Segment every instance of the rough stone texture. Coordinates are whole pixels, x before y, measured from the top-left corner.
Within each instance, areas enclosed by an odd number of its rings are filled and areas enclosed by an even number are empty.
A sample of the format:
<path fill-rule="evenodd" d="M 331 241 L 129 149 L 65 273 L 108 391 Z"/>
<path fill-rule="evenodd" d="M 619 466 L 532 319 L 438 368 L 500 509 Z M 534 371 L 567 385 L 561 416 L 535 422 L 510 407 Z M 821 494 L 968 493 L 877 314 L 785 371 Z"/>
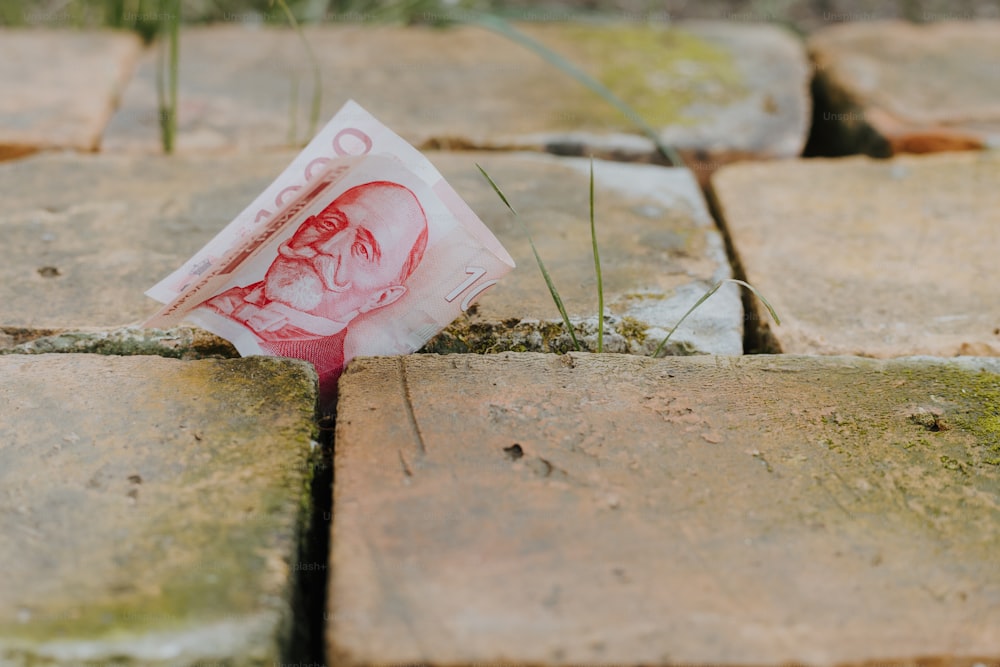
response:
<path fill-rule="evenodd" d="M 0 349 L 67 329 L 120 326 L 141 321 L 158 306 L 142 292 L 187 259 L 245 206 L 293 157 L 287 152 L 254 156 L 193 156 L 170 158 L 151 156 L 39 156 L 0 167 L 0 191 L 5 202 L 0 225 L 8 260 L 0 266 Z M 597 305 L 588 216 L 588 161 L 540 155 L 429 153 L 429 157 L 513 254 L 520 268 L 481 298 L 477 313 L 460 320 L 430 348 L 437 351 L 532 350 L 566 349 L 571 343 L 551 321 L 560 321 L 521 229 L 474 166 L 479 161 L 507 193 L 536 242 L 586 346 L 596 346 Z M 653 166 L 596 162 L 596 212 L 604 275 L 608 350 L 650 353 L 666 332 L 713 282 L 730 275 L 724 249 L 690 171 Z M 726 286 L 685 322 L 671 341 L 673 352 L 741 353 L 742 349 L 742 309 L 735 287 Z M 90 351 L 121 343 L 148 349 L 150 336 L 123 331 L 50 340 L 57 348 Z M 191 345 L 174 346 L 181 357 Z"/>
<path fill-rule="evenodd" d="M 521 45 L 482 28 L 469 26 L 450 28 L 329 25 L 305 31 L 321 65 L 323 122 L 350 96 L 417 147 L 529 148 L 576 154 L 651 159 L 655 149 L 628 120 L 589 90 Z M 682 146 L 696 172 L 707 174 L 720 164 L 741 157 L 787 157 L 799 154 L 809 129 L 808 69 L 802 45 L 789 34 L 772 26 L 693 22 L 678 29 L 664 24 L 558 25 L 524 25 L 520 27 L 596 77 L 631 104 L 668 141 Z M 314 79 L 302 43 L 294 32 L 247 23 L 187 29 L 181 36 L 178 150 L 189 151 L 283 146 L 306 137 Z M 155 53 L 149 51 L 105 137 L 107 150 L 160 150 L 155 89 Z"/>
<path fill-rule="evenodd" d="M 316 375 L 301 362 L 263 358 L 187 362 L 157 358 L 65 354 L 0 357 L 0 487 L 0 572 L 0 665 L 262 665 L 287 660 L 291 652 L 293 572 L 310 504 Z"/>
<path fill-rule="evenodd" d="M 138 322 L 155 311 L 157 304 L 142 293 L 187 259 L 248 204 L 292 158 L 291 154 L 243 159 L 171 159 L 158 156 L 122 157 L 85 157 L 70 155 L 43 155 L 0 166 L 0 192 L 6 208 L 0 214 L 0 229 L 7 259 L 0 267 L 0 326 L 43 330 L 78 327 L 112 327 Z"/>
<path fill-rule="evenodd" d="M 833 154 L 861 152 L 880 157 L 901 153 L 924 153 L 1000 146 L 1000 49 L 1000 21 L 947 21 L 921 26 L 903 22 L 868 21 L 827 28 L 809 37 L 809 49 L 817 70 L 817 110 L 814 133 L 825 135 L 823 150 Z"/>
<path fill-rule="evenodd" d="M 43 149 L 72 149 L 82 151 L 98 150 L 100 138 L 139 57 L 141 50 L 140 39 L 134 35 L 101 31 L 84 32 L 44 29 L 25 31 L 0 28 L 0 123 L 0 160 L 15 158 Z"/>
<path fill-rule="evenodd" d="M 356 359 L 342 380 L 337 429 L 328 636 L 330 661 L 338 665 L 809 664 L 996 664 L 1000 659 L 1000 441 L 996 413 L 1000 400 L 1000 363 L 978 372 L 979 362 L 766 356 L 652 359 L 614 355 L 504 355 Z"/>
<path fill-rule="evenodd" d="M 721 170 L 713 179 L 714 194 L 748 280 L 767 296 L 783 321 L 769 333 L 771 348 L 793 353 L 848 354 L 881 357 L 921 354 L 940 355 L 1000 355 L 1000 309 L 996 297 L 1000 251 L 1000 154 L 975 152 L 920 156 L 902 156 L 889 161 L 855 158 L 734 166 Z M 760 321 L 761 308 L 757 304 L 747 321 Z"/>
<path fill-rule="evenodd" d="M 552 27 L 538 36 L 585 69 L 631 105 L 657 131 L 664 142 L 679 149 L 686 162 L 703 184 L 719 166 L 737 160 L 797 157 L 802 151 L 809 128 L 811 102 L 808 90 L 810 74 L 800 41 L 779 27 L 726 21 L 686 21 L 669 30 L 616 27 L 577 33 Z M 575 121 L 583 133 L 593 132 L 594 119 L 603 118 L 607 126 L 635 132 L 612 113 L 578 96 L 575 111 L 569 112 L 566 121 Z M 566 145 L 580 144 L 579 153 L 587 155 L 594 140 L 570 134 L 556 139 Z M 624 44 L 632 48 L 627 58 L 620 55 Z"/>

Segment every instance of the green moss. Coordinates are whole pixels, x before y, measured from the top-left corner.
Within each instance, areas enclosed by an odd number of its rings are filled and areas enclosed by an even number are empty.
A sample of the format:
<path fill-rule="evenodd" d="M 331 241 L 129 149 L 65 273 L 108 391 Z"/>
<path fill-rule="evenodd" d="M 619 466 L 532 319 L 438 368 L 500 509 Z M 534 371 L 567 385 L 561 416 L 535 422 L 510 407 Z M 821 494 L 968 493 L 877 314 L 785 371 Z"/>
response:
<path fill-rule="evenodd" d="M 634 341 L 640 345 L 645 341 L 647 336 L 646 332 L 648 328 L 647 324 L 635 318 L 628 316 L 623 316 L 615 329 L 629 342 Z"/>
<path fill-rule="evenodd" d="M 939 460 L 946 469 L 956 471 L 965 472 L 968 464 L 962 462 L 947 455 L 940 455 Z"/>
<path fill-rule="evenodd" d="M 633 26 L 618 25 L 597 27 L 569 27 L 564 36 L 573 46 L 570 58 L 583 66 L 653 127 L 676 125 L 693 125 L 700 122 L 700 116 L 689 112 L 692 104 L 725 105 L 748 95 L 731 54 L 706 40 L 678 29 L 664 29 L 652 26 Z M 571 100 L 572 110 L 559 113 L 560 123 L 585 127 L 595 123 L 628 128 L 631 123 L 609 104 L 590 95 L 585 98 Z"/>
<path fill-rule="evenodd" d="M 27 623 L 0 629 L 0 635 L 38 641 L 78 639 L 92 641 L 140 636 L 149 632 L 189 631 L 209 623 L 242 620 L 249 622 L 260 613 L 272 613 L 277 624 L 282 608 L 261 595 L 261 583 L 273 593 L 272 580 L 286 577 L 293 564 L 283 564 L 276 570 L 276 563 L 268 559 L 267 550 L 275 554 L 276 540 L 299 522 L 298 533 L 304 531 L 303 521 L 308 515 L 288 516 L 292 511 L 301 512 L 291 498 L 293 492 L 273 490 L 263 496 L 260 508 L 241 519 L 236 508 L 226 504 L 209 506 L 219 516 L 202 521 L 192 521 L 188 513 L 160 514 L 147 533 L 130 536 L 130 550 L 144 553 L 148 568 L 139 574 L 136 583 L 88 600 L 82 607 L 50 614 L 40 613 Z M 188 546 L 182 556 L 162 553 L 162 544 L 172 544 L 175 540 Z M 285 600 L 291 597 L 291 590 L 279 594 Z M 209 501 L 215 494 L 198 494 Z M 298 535 L 292 538 L 288 543 L 298 544 Z"/>
<path fill-rule="evenodd" d="M 9 338 L 9 344 L 16 346 L 20 345 L 38 338 L 56 335 L 61 332 L 59 330 L 18 327 L 6 327 L 0 326 L 0 337 L 5 337 Z M 0 354 L 7 353 L 12 353 L 16 351 L 9 348 L 0 348 Z"/>
<path fill-rule="evenodd" d="M 767 358 L 745 357 L 738 366 L 749 374 L 748 365 L 765 363 L 770 377 L 748 383 L 757 395 L 781 397 L 759 414 L 763 430 L 801 427 L 806 436 L 799 452 L 791 450 L 782 461 L 772 461 L 776 471 L 790 480 L 821 461 L 811 480 L 830 492 L 830 503 L 837 509 L 829 515 L 828 526 L 840 521 L 875 532 L 894 525 L 905 535 L 930 534 L 945 543 L 964 543 L 964 557 L 994 558 L 1000 539 L 1000 468 L 988 461 L 998 456 L 994 417 L 1000 404 L 1000 375 L 971 371 L 954 364 L 912 360 L 884 361 L 857 359 L 803 363 L 801 358 L 777 356 Z M 799 423 L 789 427 L 787 396 L 795 396 L 797 405 L 812 407 L 792 408 Z"/>
<path fill-rule="evenodd" d="M 958 392 L 954 399 L 963 407 L 955 414 L 955 424 L 975 435 L 977 442 L 976 462 L 993 466 L 1000 466 L 1000 376 L 985 371 L 968 377 L 962 383 L 952 382 L 949 388 Z"/>
<path fill-rule="evenodd" d="M 920 439 L 921 444 L 937 444 L 945 433 L 953 430 L 971 436 L 971 444 L 965 450 L 942 455 L 940 463 L 953 470 L 959 461 L 968 466 L 987 465 L 1000 465 L 1000 375 L 983 371 L 975 372 L 949 365 L 923 368 L 911 367 L 900 370 L 899 375 L 907 385 L 919 385 L 925 390 L 929 405 L 910 415 L 907 420 L 931 434 L 932 443 L 925 437 Z"/>
<path fill-rule="evenodd" d="M 560 354 L 576 350 L 563 324 L 557 321 L 509 320 L 502 322 L 474 321 L 471 317 L 457 320 L 423 347 L 420 352 L 445 354 L 454 353 L 490 354 L 501 352 L 547 352 Z M 653 351 L 647 344 L 648 324 L 633 317 L 626 316 L 619 318 L 612 318 L 611 325 L 606 331 L 605 349 L 608 345 L 607 334 L 617 334 L 616 350 L 623 346 L 630 353 L 648 354 Z M 587 321 L 574 323 L 575 333 L 585 351 L 595 352 L 597 343 L 597 322 Z M 690 354 L 695 351 L 689 343 L 677 343 L 668 349 L 667 354 Z"/>
<path fill-rule="evenodd" d="M 453 353 L 491 354 L 508 351 L 521 352 L 555 352 L 560 353 L 573 350 L 572 342 L 563 325 L 556 322 L 509 320 L 501 323 L 474 321 L 469 318 L 460 318 L 424 345 L 420 352 L 448 354 Z M 577 334 L 587 333 L 578 325 Z"/>
<path fill-rule="evenodd" d="M 676 340 L 671 340 L 664 348 L 660 356 L 690 356 L 699 354 L 699 350 L 696 348 L 695 344 L 689 341 Z"/>
<path fill-rule="evenodd" d="M 913 366 L 898 369 L 895 373 L 903 386 L 918 386 L 923 389 L 927 405 L 908 416 L 908 422 L 930 434 L 918 439 L 916 443 L 924 447 L 941 446 L 949 438 L 941 439 L 950 432 L 955 431 L 966 435 L 964 447 L 950 446 L 950 450 L 939 454 L 938 460 L 945 469 L 962 471 L 983 466 L 1000 466 L 1000 375 L 984 371 L 976 372 L 949 365 Z M 912 449 L 915 445 L 911 441 L 904 449 Z"/>
<path fill-rule="evenodd" d="M 124 518 L 141 511 L 144 519 L 122 518 L 134 528 L 120 547 L 109 547 L 109 557 L 122 558 L 121 586 L 113 585 L 75 609 L 45 613 L 46 604 L 28 622 L 0 627 L 0 636 L 36 641 L 81 639 L 94 641 L 139 636 L 148 632 L 186 631 L 212 622 L 251 622 L 257 614 L 273 614 L 276 625 L 287 612 L 282 601 L 291 599 L 290 581 L 292 550 L 306 531 L 313 507 L 310 487 L 319 452 L 308 444 L 316 435 L 312 412 L 315 396 L 309 374 L 288 372 L 288 361 L 264 357 L 186 364 L 179 384 L 200 399 L 178 410 L 177 423 L 202 423 L 199 432 L 163 429 L 165 439 L 147 455 L 170 481 L 146 479 L 138 489 L 138 506 L 121 508 Z M 267 432 L 260 430 L 261 417 L 249 418 L 246 413 L 274 409 L 266 421 L 274 427 Z M 261 645 L 270 645 L 270 639 L 261 636 Z"/>
<path fill-rule="evenodd" d="M 197 359 L 214 357 L 233 358 L 239 356 L 235 348 L 225 340 L 203 330 L 191 327 L 179 327 L 167 330 L 147 329 L 126 327 L 118 329 L 103 331 L 36 332 L 36 336 L 22 340 L 12 348 L 0 349 L 0 354 L 8 353 L 31 354 L 56 353 L 85 353 L 122 356 L 149 355 L 181 359 Z"/>

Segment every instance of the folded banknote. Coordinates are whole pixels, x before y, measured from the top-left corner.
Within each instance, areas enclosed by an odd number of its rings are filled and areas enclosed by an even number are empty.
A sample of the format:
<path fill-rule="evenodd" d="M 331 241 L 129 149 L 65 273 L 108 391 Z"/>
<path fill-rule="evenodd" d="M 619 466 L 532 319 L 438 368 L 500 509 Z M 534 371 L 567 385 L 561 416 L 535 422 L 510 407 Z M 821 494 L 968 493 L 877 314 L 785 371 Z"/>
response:
<path fill-rule="evenodd" d="M 162 329 L 186 320 L 231 341 L 242 355 L 262 354 L 297 358 L 311 362 L 319 374 L 321 407 L 328 411 L 336 397 L 336 382 L 348 360 L 356 356 L 407 354 L 416 351 L 469 307 L 474 300 L 515 267 L 511 257 L 485 225 L 423 155 L 351 100 L 342 108 L 274 182 L 213 239 L 182 266 L 145 293 L 165 305 L 143 325 Z"/>

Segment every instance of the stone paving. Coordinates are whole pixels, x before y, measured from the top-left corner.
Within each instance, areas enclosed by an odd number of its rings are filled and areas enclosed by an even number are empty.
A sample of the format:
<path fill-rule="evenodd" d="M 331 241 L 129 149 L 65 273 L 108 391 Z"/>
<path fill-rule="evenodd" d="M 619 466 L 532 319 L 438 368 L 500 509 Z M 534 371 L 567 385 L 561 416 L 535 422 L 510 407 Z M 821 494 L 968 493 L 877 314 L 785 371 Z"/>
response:
<path fill-rule="evenodd" d="M 283 151 L 249 160 L 242 156 L 104 156 L 45 155 L 0 165 L 0 179 L 12 190 L 0 222 L 12 258 L 0 267 L 0 331 L 7 332 L 0 349 L 69 328 L 116 330 L 139 323 L 159 306 L 141 293 L 192 255 L 247 204 L 295 154 Z M 551 272 L 571 316 L 588 347 L 596 349 L 596 288 L 589 231 L 589 161 L 534 154 L 429 152 L 431 160 L 493 230 L 523 268 L 483 297 L 472 315 L 463 318 L 428 345 L 434 351 L 563 350 L 571 344 L 567 334 L 553 333 L 552 322 L 560 320 L 532 256 L 526 237 L 474 165 L 478 161 L 510 192 Z M 715 282 L 731 275 L 722 237 L 714 227 L 702 195 L 689 170 L 596 161 L 595 212 L 606 232 L 601 234 L 606 307 L 610 315 L 607 350 L 649 354 L 683 313 Z M 743 311 L 735 286 L 727 286 L 688 320 L 670 344 L 673 351 L 730 354 L 742 353 Z M 60 182 L 59 193 L 51 194 L 44 183 Z"/>
<path fill-rule="evenodd" d="M 130 664 L 189 665 L 219 662 L 235 665 L 270 664 L 294 656 L 294 570 L 310 519 L 309 488 L 316 451 L 314 411 L 316 373 L 304 362 L 263 358 L 182 362 L 154 357 L 55 354 L 37 356 L 11 355 L 0 357 L 0 520 L 0 563 L 5 577 L 0 592 L 0 664 Z"/>
<path fill-rule="evenodd" d="M 470 26 L 448 29 L 345 26 L 327 26 L 308 30 L 305 37 L 315 46 L 322 75 L 323 118 L 329 118 L 350 96 L 408 141 L 421 148 L 533 149 L 649 161 L 655 157 L 652 143 L 614 108 L 526 48 L 482 28 Z M 621 94 L 665 139 L 688 153 L 696 172 L 704 178 L 719 165 L 741 157 L 793 157 L 800 153 L 809 129 L 808 70 L 804 48 L 791 35 L 775 27 L 692 22 L 681 31 L 642 26 L 534 25 L 522 29 Z M 314 79 L 300 39 L 291 32 L 239 24 L 186 31 L 182 34 L 178 147 L 181 152 L 282 146 L 305 138 Z M 103 141 L 106 150 L 160 151 L 155 86 L 156 55 L 148 50 L 124 96 L 122 108 L 109 125 Z"/>
<path fill-rule="evenodd" d="M 850 354 L 879 357 L 925 354 L 943 356 L 967 355 L 1000 356 L 1000 306 L 995 293 L 1000 274 L 1000 154 L 993 152 L 965 152 L 881 161 L 860 157 L 735 165 L 722 170 L 713 177 L 713 195 L 748 280 L 766 294 L 783 319 L 782 326 L 768 329 L 771 349 L 802 354 Z M 761 307 L 753 305 L 758 317 L 763 315 Z"/>
<path fill-rule="evenodd" d="M 37 30 L 0 34 L 0 239 L 0 572 L 0 665 L 775 664 L 1000 664 L 1000 436 L 1000 312 L 996 307 L 997 257 L 996 24 L 987 21 L 920 26 L 866 21 L 823 28 L 804 38 L 737 15 L 726 21 L 639 25 L 555 24 L 521 26 L 634 104 L 687 161 L 686 169 L 626 162 L 658 162 L 650 142 L 605 103 L 526 49 L 481 28 L 308 26 L 322 68 L 323 120 L 350 96 L 420 147 L 509 249 L 520 267 L 426 348 L 434 354 L 357 361 L 344 376 L 330 476 L 330 424 L 315 422 L 315 376 L 304 363 L 237 356 L 230 344 L 193 327 L 146 331 L 133 325 L 156 308 L 141 292 L 203 244 L 285 166 L 305 134 L 312 76 L 295 33 L 248 22 L 182 29 L 178 156 L 158 156 L 154 50 L 125 35 Z M 596 298 L 588 229 L 587 174 L 592 152 L 595 160 L 597 217 L 606 285 L 607 350 L 632 355 L 569 353 L 567 341 L 522 232 L 473 166 L 481 162 L 505 191 L 531 231 L 588 349 L 595 350 Z M 680 327 L 668 352 L 695 357 L 642 358 L 710 284 L 730 276 L 749 279 L 777 307 L 782 326 L 727 285 Z M 895 158 L 797 159 L 800 154 L 935 152 L 956 147 L 975 151 Z"/>
<path fill-rule="evenodd" d="M 140 54 L 141 44 L 138 36 L 115 33 L 77 33 L 62 31 L 19 31 L 0 28 L 0 77 L 4 91 L 0 99 L 0 160 L 15 158 L 40 150 L 68 148 L 83 151 L 95 151 L 99 147 L 101 136 L 117 105 L 116 101 L 129 80 Z"/>
<path fill-rule="evenodd" d="M 365 359 L 353 364 L 342 379 L 338 418 L 328 636 L 333 665 L 409 664 L 854 664 L 924 656 L 959 665 L 977 657 L 1000 658 L 1000 504 L 1000 435 L 995 431 L 999 361 L 871 360 L 852 357 L 746 356 L 657 359 L 611 355 L 504 354 Z"/>
<path fill-rule="evenodd" d="M 920 26 L 900 21 L 837 26 L 813 34 L 807 43 L 817 71 L 817 88 L 822 96 L 815 122 L 829 126 L 827 148 L 838 153 L 864 153 L 880 157 L 903 153 L 922 153 L 1000 147 L 1000 21 L 965 22 L 949 20 Z"/>

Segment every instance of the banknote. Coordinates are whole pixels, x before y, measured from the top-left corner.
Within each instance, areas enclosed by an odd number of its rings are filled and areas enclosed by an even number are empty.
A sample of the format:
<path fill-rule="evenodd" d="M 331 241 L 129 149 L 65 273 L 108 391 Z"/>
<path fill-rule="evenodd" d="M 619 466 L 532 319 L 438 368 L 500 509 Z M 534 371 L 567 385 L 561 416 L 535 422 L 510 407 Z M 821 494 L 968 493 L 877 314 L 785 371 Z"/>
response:
<path fill-rule="evenodd" d="M 449 324 L 515 266 L 512 257 L 425 156 L 350 100 L 278 177 L 255 200 L 188 261 L 145 293 L 164 305 L 143 326 L 161 329 L 187 320 L 230 341 L 242 355 L 265 354 L 303 359 L 314 364 L 320 379 L 320 402 L 329 411 L 336 396 L 336 383 L 345 365 L 355 356 L 407 354 L 415 351 Z"/>

